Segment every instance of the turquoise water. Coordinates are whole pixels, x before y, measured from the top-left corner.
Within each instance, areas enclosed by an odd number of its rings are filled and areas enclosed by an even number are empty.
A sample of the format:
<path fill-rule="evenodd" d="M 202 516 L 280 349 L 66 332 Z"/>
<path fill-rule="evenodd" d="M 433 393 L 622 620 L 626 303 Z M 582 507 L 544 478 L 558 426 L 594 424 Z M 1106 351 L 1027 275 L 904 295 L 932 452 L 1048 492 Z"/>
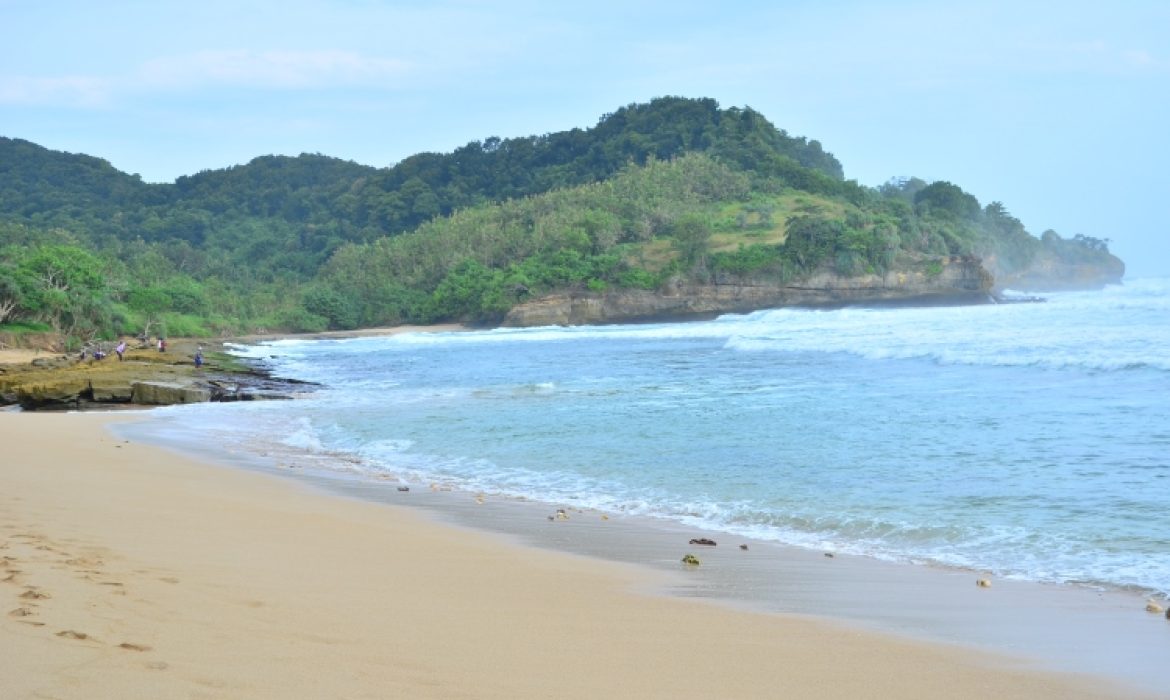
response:
<path fill-rule="evenodd" d="M 1170 279 L 1138 280 L 1099 292 L 1050 294 L 1046 303 L 957 307 L 763 311 L 702 322 L 623 326 L 491 330 L 336 340 L 286 340 L 237 349 L 244 356 L 267 358 L 279 375 L 321 382 L 328 388 L 297 401 L 188 406 L 162 410 L 151 424 L 170 438 L 265 454 L 272 460 L 360 476 L 376 476 L 666 519 L 763 540 L 900 561 L 967 567 L 1009 578 L 1170 592 Z"/>

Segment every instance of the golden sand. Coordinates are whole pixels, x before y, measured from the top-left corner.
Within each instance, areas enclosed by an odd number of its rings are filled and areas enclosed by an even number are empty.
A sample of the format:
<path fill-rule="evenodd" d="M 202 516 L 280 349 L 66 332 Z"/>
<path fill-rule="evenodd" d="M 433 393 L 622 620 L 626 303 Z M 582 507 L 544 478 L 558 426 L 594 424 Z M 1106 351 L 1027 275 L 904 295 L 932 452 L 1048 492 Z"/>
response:
<path fill-rule="evenodd" d="M 435 523 L 414 510 L 347 499 L 280 478 L 202 463 L 111 436 L 104 424 L 128 418 L 97 414 L 44 415 L 6 412 L 0 420 L 0 698 L 940 698 L 1115 698 L 1127 695 L 1071 677 L 1024 672 L 1005 659 L 887 637 L 802 618 L 742 612 L 708 603 L 641 594 L 658 574 L 648 570 L 522 547 L 497 537 Z"/>

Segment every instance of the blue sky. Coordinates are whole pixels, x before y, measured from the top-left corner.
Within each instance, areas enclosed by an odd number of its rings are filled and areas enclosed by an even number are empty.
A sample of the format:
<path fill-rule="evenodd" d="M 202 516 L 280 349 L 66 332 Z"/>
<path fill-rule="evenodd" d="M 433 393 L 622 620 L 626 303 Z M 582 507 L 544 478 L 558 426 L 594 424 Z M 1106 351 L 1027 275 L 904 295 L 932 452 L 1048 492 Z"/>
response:
<path fill-rule="evenodd" d="M 817 139 L 842 161 L 847 177 L 875 187 L 895 175 L 950 180 L 986 202 L 1000 200 L 1036 235 L 1051 227 L 1067 237 L 1080 233 L 1109 239 L 1133 276 L 1170 275 L 1170 3 L 1162 1 L 968 2 L 702 2 L 410 2 L 283 0 L 279 2 L 0 2 L 5 39 L 0 45 L 0 133 L 52 148 L 104 157 L 120 169 L 154 182 L 246 162 L 259 155 L 316 152 L 383 167 L 419 151 L 448 151 L 475 139 L 539 134 L 592 125 L 618 107 L 664 95 L 716 98 L 723 107 L 750 106 L 790 133 Z"/>

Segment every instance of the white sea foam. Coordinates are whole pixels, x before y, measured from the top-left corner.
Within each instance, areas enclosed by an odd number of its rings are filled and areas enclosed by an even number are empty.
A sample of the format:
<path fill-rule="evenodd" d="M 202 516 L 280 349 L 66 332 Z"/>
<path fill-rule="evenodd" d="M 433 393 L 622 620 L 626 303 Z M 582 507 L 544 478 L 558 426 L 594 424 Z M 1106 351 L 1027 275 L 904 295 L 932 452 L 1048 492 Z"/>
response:
<path fill-rule="evenodd" d="M 1050 294 L 1044 303 L 908 309 L 767 310 L 695 323 L 426 333 L 327 341 L 294 340 L 238 349 L 239 354 L 269 361 L 278 372 L 328 385 L 309 400 L 208 411 L 181 408 L 190 428 L 231 443 L 319 455 L 318 468 L 352 470 L 599 510 L 662 518 L 766 540 L 888 559 L 972 567 L 1014 578 L 1170 589 L 1170 500 L 1170 347 L 1170 280 L 1142 280 L 1101 292 Z"/>

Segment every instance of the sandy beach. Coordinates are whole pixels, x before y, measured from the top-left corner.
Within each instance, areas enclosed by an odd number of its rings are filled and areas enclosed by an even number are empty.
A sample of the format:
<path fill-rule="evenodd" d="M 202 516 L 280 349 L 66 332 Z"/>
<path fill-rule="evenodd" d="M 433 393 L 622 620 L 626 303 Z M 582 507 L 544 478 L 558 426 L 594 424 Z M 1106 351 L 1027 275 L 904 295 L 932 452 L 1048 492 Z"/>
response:
<path fill-rule="evenodd" d="M 806 617 L 762 614 L 648 593 L 662 586 L 654 570 L 523 546 L 501 536 L 445 525 L 416 510 L 336 495 L 290 480 L 198 461 L 112 435 L 106 424 L 136 418 L 106 414 L 50 415 L 0 412 L 0 659 L 0 696 L 7 698 L 529 698 L 763 698 L 1139 698 L 1134 692 L 1075 676 L 1035 673 L 1013 659 L 885 636 Z"/>

